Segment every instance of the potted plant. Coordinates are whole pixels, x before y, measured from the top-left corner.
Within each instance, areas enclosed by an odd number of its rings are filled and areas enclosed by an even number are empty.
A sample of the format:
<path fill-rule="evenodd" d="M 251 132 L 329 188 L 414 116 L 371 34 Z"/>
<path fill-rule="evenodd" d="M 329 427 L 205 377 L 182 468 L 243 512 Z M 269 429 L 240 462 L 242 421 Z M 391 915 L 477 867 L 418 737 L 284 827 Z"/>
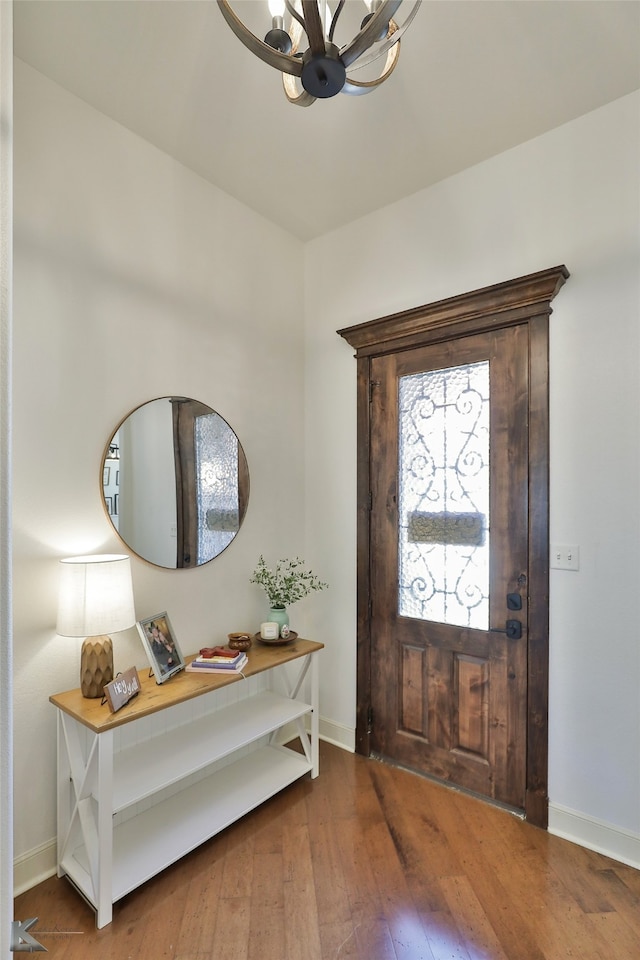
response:
<path fill-rule="evenodd" d="M 314 592 L 327 588 L 328 584 L 322 581 L 314 574 L 304 567 L 303 561 L 299 558 L 279 560 L 274 568 L 269 568 L 262 554 L 249 582 L 262 586 L 266 594 L 270 605 L 269 620 L 279 624 L 280 628 L 290 623 L 286 607 Z"/>

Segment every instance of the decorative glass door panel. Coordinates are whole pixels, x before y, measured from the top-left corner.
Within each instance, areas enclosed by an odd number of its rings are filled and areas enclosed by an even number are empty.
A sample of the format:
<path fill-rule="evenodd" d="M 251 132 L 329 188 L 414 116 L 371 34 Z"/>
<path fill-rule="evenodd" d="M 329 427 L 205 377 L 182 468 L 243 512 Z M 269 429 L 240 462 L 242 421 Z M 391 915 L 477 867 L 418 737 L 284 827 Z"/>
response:
<path fill-rule="evenodd" d="M 398 613 L 403 616 L 487 630 L 489 623 L 489 515 L 490 510 L 489 403 L 489 361 L 414 374 L 399 378 L 399 512 L 399 568 Z"/>
<path fill-rule="evenodd" d="M 240 526 L 239 500 L 238 439 L 226 422 L 216 413 L 195 417 L 195 442 L 198 534 L 197 539 L 199 564 L 222 552 L 234 538 Z"/>

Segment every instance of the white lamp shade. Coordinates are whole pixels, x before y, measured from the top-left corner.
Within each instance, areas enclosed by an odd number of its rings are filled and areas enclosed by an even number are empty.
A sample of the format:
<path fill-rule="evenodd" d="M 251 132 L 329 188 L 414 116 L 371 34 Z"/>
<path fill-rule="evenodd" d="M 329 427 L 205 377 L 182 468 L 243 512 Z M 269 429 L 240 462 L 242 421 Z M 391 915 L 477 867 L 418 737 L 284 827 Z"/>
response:
<path fill-rule="evenodd" d="M 56 630 L 59 635 L 71 637 L 89 637 L 105 635 L 132 627 L 136 623 L 129 556 L 123 555 L 96 555 L 74 557 L 60 560 L 61 572 L 57 626 Z"/>

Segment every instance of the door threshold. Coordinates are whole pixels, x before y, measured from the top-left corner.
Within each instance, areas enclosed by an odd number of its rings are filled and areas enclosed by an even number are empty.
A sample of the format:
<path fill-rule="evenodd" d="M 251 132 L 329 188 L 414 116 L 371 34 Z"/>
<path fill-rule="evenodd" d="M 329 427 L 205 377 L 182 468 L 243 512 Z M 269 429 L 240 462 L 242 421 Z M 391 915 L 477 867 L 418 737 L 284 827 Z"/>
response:
<path fill-rule="evenodd" d="M 376 761 L 385 765 L 399 769 L 426 780 L 436 785 L 479 801 L 501 810 L 522 821 L 526 821 L 525 811 L 477 792 L 415 769 L 392 760 L 384 755 L 370 752 L 368 759 Z"/>

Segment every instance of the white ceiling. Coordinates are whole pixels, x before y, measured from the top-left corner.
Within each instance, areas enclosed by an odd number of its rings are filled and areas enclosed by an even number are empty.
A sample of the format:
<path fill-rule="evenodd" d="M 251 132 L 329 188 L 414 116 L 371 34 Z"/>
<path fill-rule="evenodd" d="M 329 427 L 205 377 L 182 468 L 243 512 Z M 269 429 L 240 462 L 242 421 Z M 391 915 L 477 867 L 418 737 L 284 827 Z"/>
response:
<path fill-rule="evenodd" d="M 304 240 L 320 235 L 607 103 L 640 87 L 640 2 L 611 0 L 425 0 L 403 39 L 398 68 L 380 88 L 363 97 L 338 96 L 303 109 L 286 102 L 277 72 L 257 59 L 233 35 L 212 0 L 14 0 L 14 43 L 17 56 L 102 112 L 143 137 L 231 195 Z M 238 0 L 236 8 L 245 21 L 254 21 L 267 0 Z"/>

